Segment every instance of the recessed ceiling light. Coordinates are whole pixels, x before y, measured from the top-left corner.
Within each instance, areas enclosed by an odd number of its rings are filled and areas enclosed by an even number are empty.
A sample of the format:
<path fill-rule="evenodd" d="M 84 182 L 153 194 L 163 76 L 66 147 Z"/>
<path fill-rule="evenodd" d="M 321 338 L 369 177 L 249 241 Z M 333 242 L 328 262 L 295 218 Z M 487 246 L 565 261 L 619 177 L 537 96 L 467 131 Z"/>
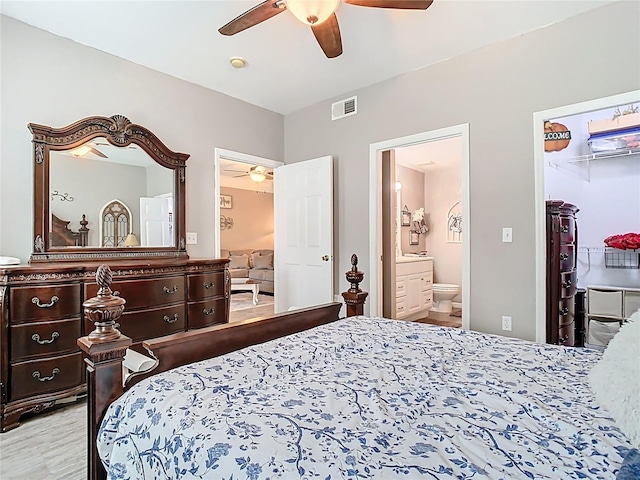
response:
<path fill-rule="evenodd" d="M 230 64 L 235 68 L 241 68 L 245 67 L 247 63 L 245 59 L 241 57 L 231 57 L 230 60 Z"/>

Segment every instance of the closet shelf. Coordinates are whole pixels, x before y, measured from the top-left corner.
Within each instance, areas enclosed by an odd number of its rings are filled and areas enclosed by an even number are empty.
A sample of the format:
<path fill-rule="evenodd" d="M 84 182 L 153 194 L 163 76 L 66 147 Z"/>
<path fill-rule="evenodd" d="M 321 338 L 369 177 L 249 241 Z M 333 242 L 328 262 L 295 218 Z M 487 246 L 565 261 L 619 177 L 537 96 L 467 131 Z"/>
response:
<path fill-rule="evenodd" d="M 591 162 L 596 161 L 619 158 L 631 158 L 635 157 L 640 159 L 640 148 L 636 148 L 625 150 L 618 150 L 607 153 L 588 154 L 577 156 L 551 159 L 547 162 L 549 166 L 566 172 L 578 177 L 588 182 L 590 181 L 590 168 Z"/>

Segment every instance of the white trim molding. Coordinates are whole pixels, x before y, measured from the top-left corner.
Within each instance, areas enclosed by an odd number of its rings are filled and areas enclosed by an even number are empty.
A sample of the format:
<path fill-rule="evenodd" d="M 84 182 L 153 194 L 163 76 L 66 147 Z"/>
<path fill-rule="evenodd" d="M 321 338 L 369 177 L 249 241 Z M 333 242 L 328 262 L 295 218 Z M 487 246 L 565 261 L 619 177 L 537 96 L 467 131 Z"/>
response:
<path fill-rule="evenodd" d="M 535 297 L 536 341 L 542 343 L 546 343 L 546 223 L 545 192 L 544 163 L 544 121 L 595 111 L 622 105 L 626 105 L 640 102 L 640 89 L 630 92 L 540 111 L 533 114 L 534 164 L 535 180 L 535 260 L 536 280 Z"/>
<path fill-rule="evenodd" d="M 369 152 L 370 160 L 369 164 L 370 176 L 369 196 L 370 216 L 370 242 L 369 249 L 370 253 L 369 274 L 370 282 L 369 303 L 369 314 L 373 316 L 380 316 L 382 312 L 382 278 L 381 274 L 382 256 L 382 222 L 381 201 L 382 197 L 381 184 L 382 170 L 381 151 L 441 140 L 454 137 L 460 137 L 462 145 L 462 192 L 463 214 L 465 225 L 462 234 L 463 251 L 462 266 L 462 328 L 469 329 L 470 325 L 470 232 L 471 226 L 469 184 L 469 123 L 458 125 L 370 144 Z"/>

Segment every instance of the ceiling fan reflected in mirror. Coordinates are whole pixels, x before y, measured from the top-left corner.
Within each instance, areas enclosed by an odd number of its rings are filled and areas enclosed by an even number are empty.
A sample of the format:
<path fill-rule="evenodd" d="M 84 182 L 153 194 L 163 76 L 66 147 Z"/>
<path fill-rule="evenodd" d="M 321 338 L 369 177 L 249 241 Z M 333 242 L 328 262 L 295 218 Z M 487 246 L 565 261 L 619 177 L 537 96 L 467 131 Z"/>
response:
<path fill-rule="evenodd" d="M 219 29 L 220 34 L 231 36 L 258 24 L 288 9 L 300 21 L 310 26 L 317 41 L 325 54 L 329 58 L 334 58 L 342 54 L 342 46 L 340 30 L 335 12 L 340 4 L 340 0 L 266 0 L 240 15 Z M 425 10 L 432 4 L 434 0 L 341 0 L 349 5 L 382 8 L 420 10 Z"/>
<path fill-rule="evenodd" d="M 259 165 L 251 167 L 248 171 L 232 170 L 224 170 L 227 172 L 242 172 L 242 174 L 233 176 L 233 178 L 238 178 L 248 176 L 253 181 L 257 183 L 263 182 L 265 180 L 273 180 L 273 172 L 269 172 L 264 166 Z"/>
<path fill-rule="evenodd" d="M 102 158 L 109 158 L 103 153 L 95 148 L 94 144 L 90 143 L 86 143 L 68 152 L 76 158 L 84 156 L 91 153 Z"/>

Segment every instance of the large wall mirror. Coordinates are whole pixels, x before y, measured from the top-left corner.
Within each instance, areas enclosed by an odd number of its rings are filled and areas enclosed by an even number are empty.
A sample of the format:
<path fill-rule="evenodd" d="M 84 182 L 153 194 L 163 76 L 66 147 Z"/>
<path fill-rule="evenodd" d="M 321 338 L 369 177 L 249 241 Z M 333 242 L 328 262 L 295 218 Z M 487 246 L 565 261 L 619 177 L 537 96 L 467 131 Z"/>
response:
<path fill-rule="evenodd" d="M 29 123 L 34 145 L 34 235 L 31 262 L 78 261 L 91 259 L 138 258 L 144 259 L 186 257 L 185 232 L 185 168 L 188 155 L 171 151 L 152 133 L 144 127 L 132 123 L 125 117 L 118 115 L 111 117 L 89 117 L 61 129 Z"/>

